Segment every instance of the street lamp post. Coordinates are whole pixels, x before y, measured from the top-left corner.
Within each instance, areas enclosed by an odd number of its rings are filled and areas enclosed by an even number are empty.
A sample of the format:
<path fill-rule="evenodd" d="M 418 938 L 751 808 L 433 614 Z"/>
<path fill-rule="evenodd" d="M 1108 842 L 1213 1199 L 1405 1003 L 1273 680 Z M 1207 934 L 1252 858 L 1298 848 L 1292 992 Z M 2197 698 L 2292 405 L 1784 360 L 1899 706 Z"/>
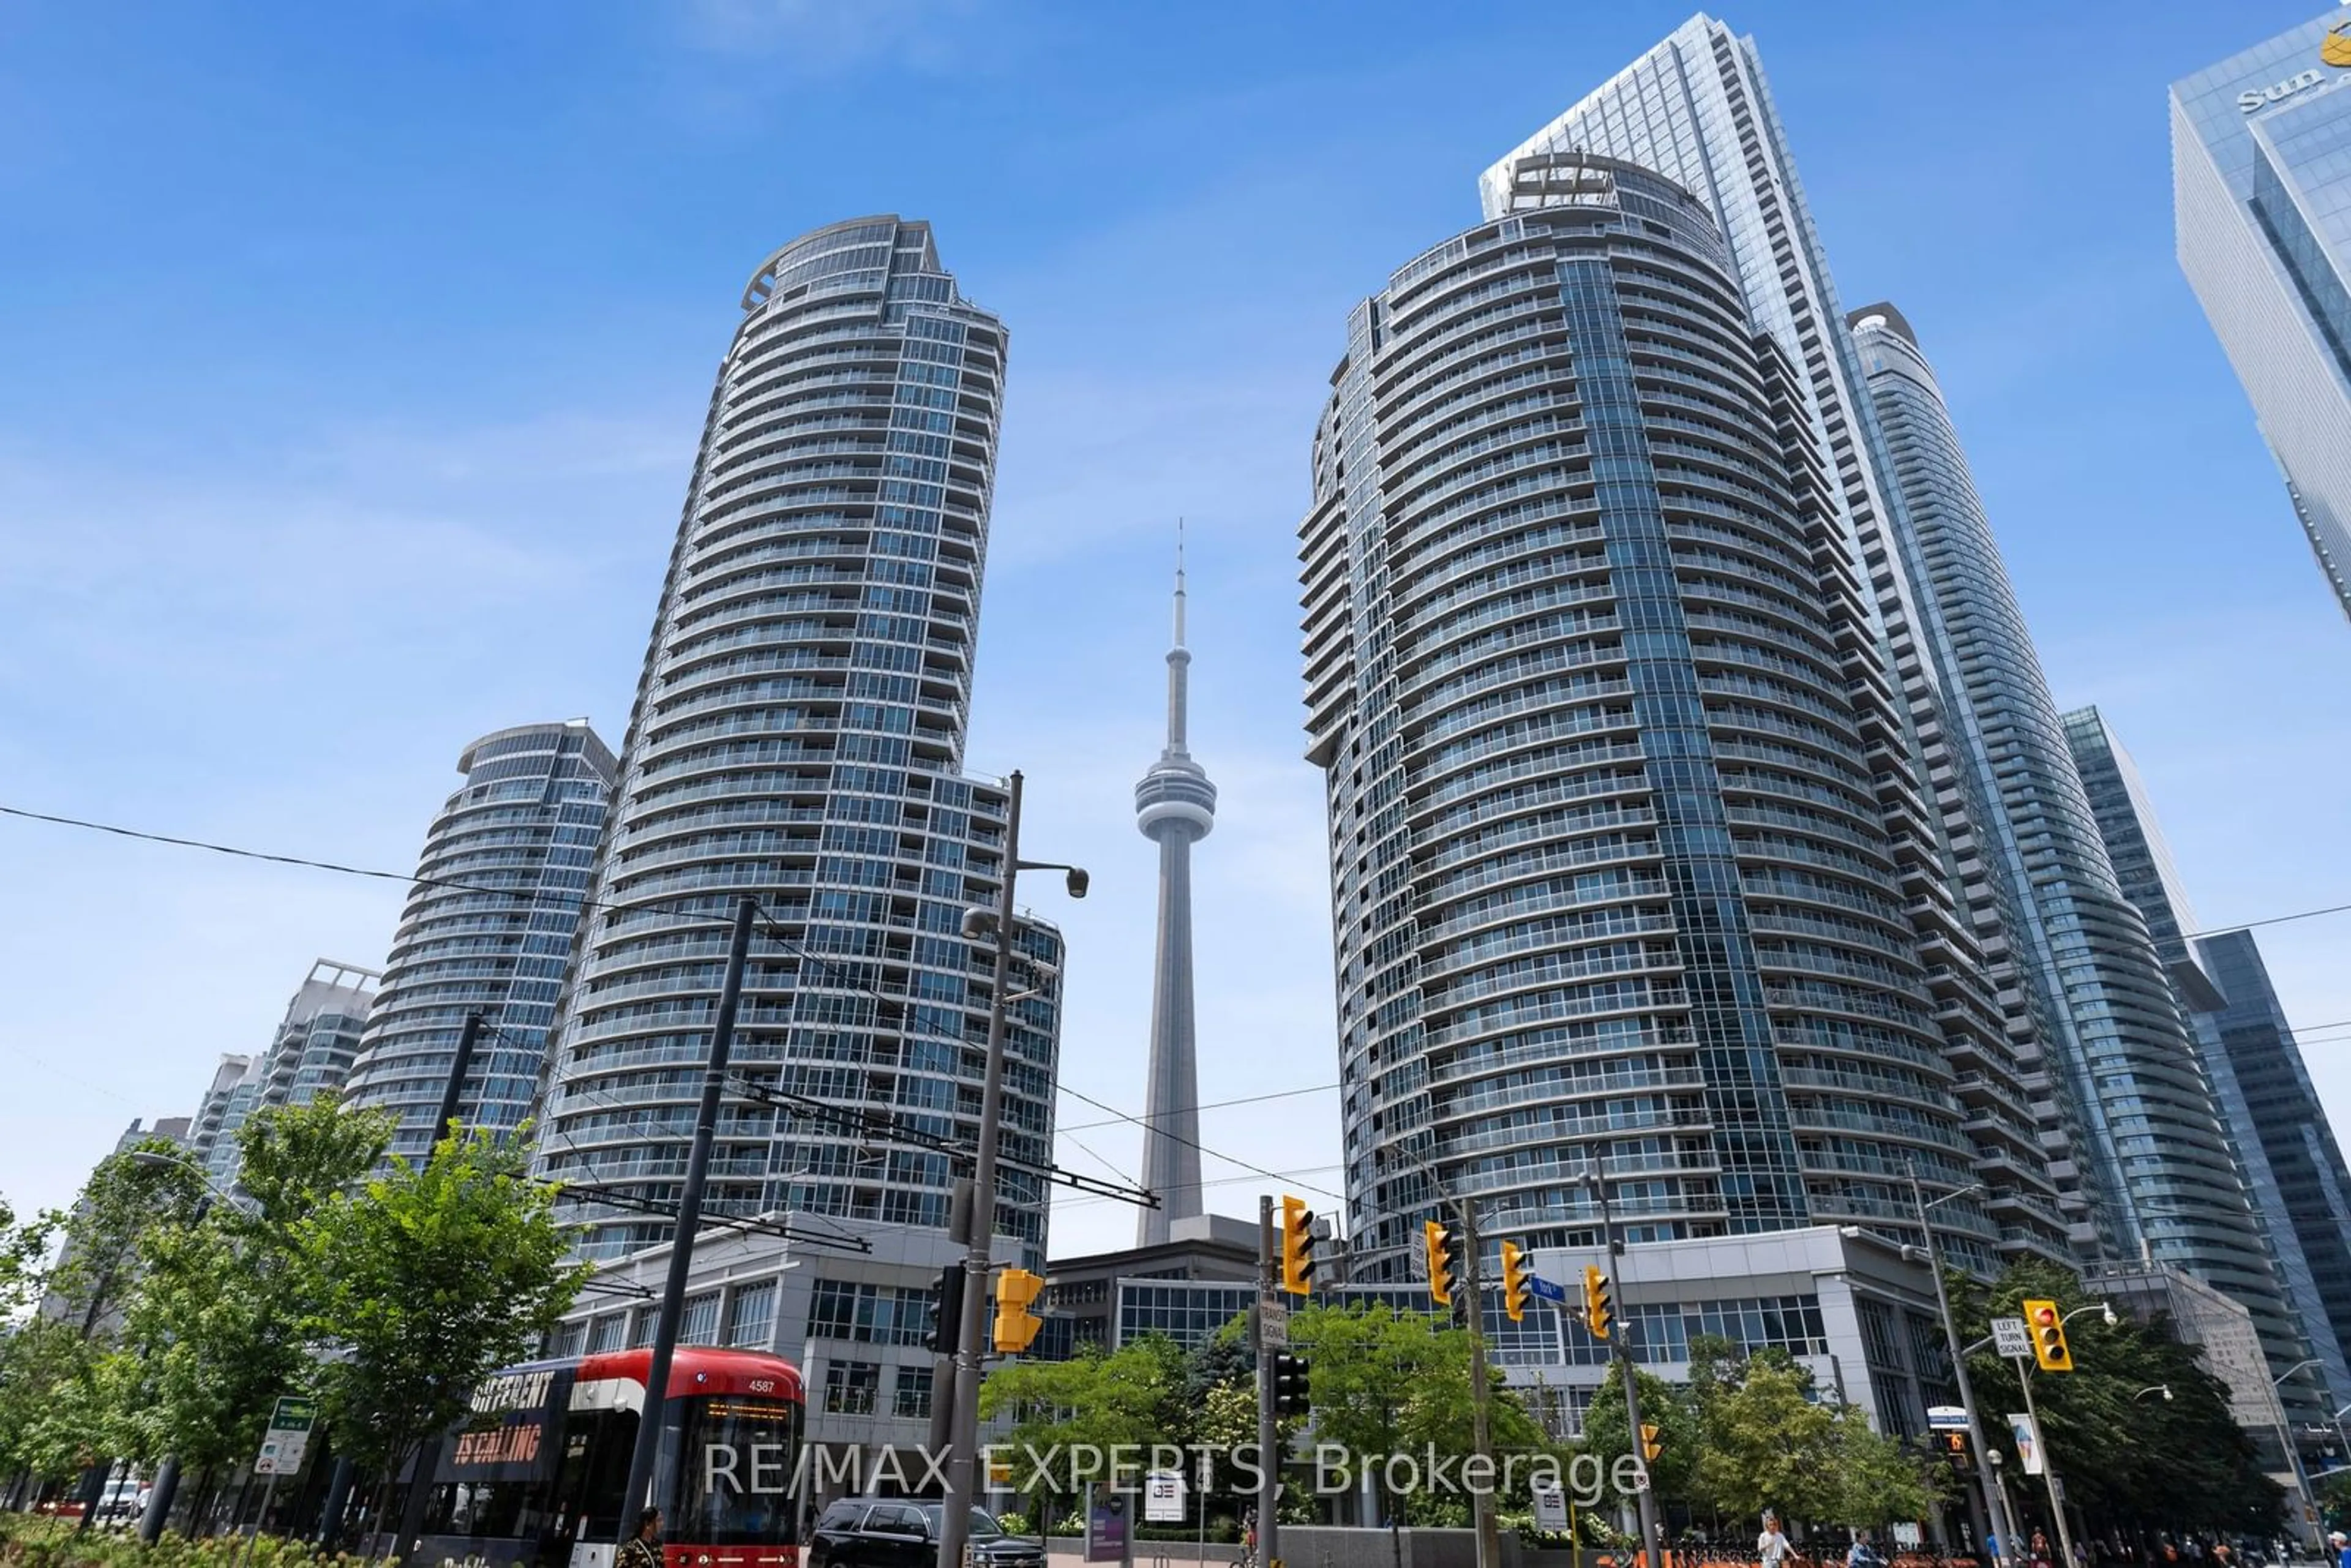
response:
<path fill-rule="evenodd" d="M 174 1502 L 181 1467 L 176 1456 L 166 1456 L 161 1460 L 150 1489 L 148 1504 L 141 1518 L 139 1535 L 143 1543 L 152 1545 L 160 1539 Z M 186 1156 L 171 1155 L 152 1149 L 133 1150 L 129 1156 L 133 1164 L 151 1168 L 175 1166 L 193 1172 L 207 1189 L 193 1215 L 200 1223 L 216 1197 L 244 1213 L 245 1202 L 234 1190 L 222 1186 L 204 1167 Z"/>
<path fill-rule="evenodd" d="M 1927 1215 L 1929 1208 L 1973 1188 L 1961 1188 L 1929 1203 L 1925 1197 L 1915 1163 L 1909 1168 L 1908 1177 L 1917 1218 L 1923 1237 L 1926 1261 L 1934 1282 L 1939 1315 L 1952 1363 L 1958 1391 L 1968 1420 L 1968 1435 L 1976 1459 L 1978 1487 L 1991 1527 L 2002 1549 L 2001 1555 L 2013 1554 L 2017 1548 L 2011 1521 L 2007 1517 L 2005 1491 L 1995 1483 L 1963 1350 L 1956 1326 L 1934 1231 Z"/>
<path fill-rule="evenodd" d="M 1474 1454 L 1490 1464 L 1490 1390 L 1483 1319 L 1482 1281 L 1478 1260 L 1482 1243 L 1474 1206 L 1468 1198 L 1450 1196 L 1435 1169 L 1408 1150 L 1398 1146 L 1395 1151 L 1425 1176 L 1440 1203 L 1450 1206 L 1457 1218 L 1462 1249 L 1458 1287 L 1467 1308 L 1462 1316 L 1469 1337 Z M 1481 1489 L 1471 1491 L 1476 1568 L 1494 1568 L 1500 1557 L 1499 1524 L 1494 1513 L 1490 1491 Z"/>
<path fill-rule="evenodd" d="M 2303 1506 L 2303 1534 L 2307 1538 L 2315 1536 L 2317 1513 L 2316 1500 L 2283 1411 L 2283 1401 L 2281 1397 L 2275 1403 L 2278 1429 Z M 2300 1372 L 2321 1364 L 2320 1358 L 2312 1357 L 2299 1362 L 2272 1379 L 2273 1392 Z"/>
<path fill-rule="evenodd" d="M 1635 1365 L 1629 1348 L 1631 1317 L 1626 1312 L 1612 1338 L 1611 1354 L 1618 1363 L 1626 1402 L 1629 1436 L 1634 1451 L 1642 1456 L 1641 1479 L 1635 1498 L 1642 1537 L 1643 1560 L 1653 1568 L 1665 1563 L 1662 1529 L 1657 1512 L 1654 1488 L 1647 1474 Z M 1607 1197 L 1600 1156 L 1595 1153 L 1583 1179 L 1593 1194 L 1600 1218 L 1607 1270 L 1613 1276 L 1621 1252 Z"/>
<path fill-rule="evenodd" d="M 1084 870 L 1062 863 L 1023 862 L 1019 857 L 1024 775 L 1016 770 L 1009 776 L 1005 852 L 994 923 L 994 967 L 977 1144 L 974 1159 L 973 1204 L 965 1265 L 965 1285 L 952 1394 L 954 1406 L 936 1559 L 937 1568 L 964 1568 L 971 1510 L 982 1474 L 978 1458 L 978 1406 L 997 1210 L 997 1167 L 1001 1129 L 1007 1016 L 1014 956 L 1015 894 L 1018 872 L 1025 870 L 1063 871 L 1071 897 L 1083 898 L 1090 880 Z"/>

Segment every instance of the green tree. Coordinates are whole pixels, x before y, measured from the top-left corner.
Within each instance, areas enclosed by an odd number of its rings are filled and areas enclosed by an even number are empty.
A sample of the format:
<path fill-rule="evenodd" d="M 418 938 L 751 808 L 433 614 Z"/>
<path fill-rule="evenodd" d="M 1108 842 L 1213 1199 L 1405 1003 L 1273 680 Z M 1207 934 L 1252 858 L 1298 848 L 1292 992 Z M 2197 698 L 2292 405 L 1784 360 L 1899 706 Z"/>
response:
<path fill-rule="evenodd" d="M 1727 1374 L 1708 1414 L 1696 1476 L 1708 1500 L 1726 1516 L 1754 1518 L 1769 1508 L 1786 1519 L 1825 1522 L 1840 1521 L 1838 1421 L 1834 1408 L 1816 1401 L 1809 1371 L 1782 1356 L 1755 1355 Z"/>
<path fill-rule="evenodd" d="M 1859 1406 L 1841 1404 L 1836 1410 L 1837 1494 L 1835 1518 L 1850 1526 L 1883 1529 L 1896 1522 L 1923 1521 L 1938 1507 L 1945 1495 L 1945 1473 L 1895 1438 L 1873 1429 Z"/>
<path fill-rule="evenodd" d="M 1742 1358 L 1728 1341 L 1702 1339 L 1692 1343 L 1691 1383 L 1678 1390 L 1642 1374 L 1639 1384 L 1645 1421 L 1659 1427 L 1663 1452 L 1651 1472 L 1661 1494 L 1722 1517 L 1750 1520 L 1772 1508 L 1785 1520 L 1875 1527 L 1924 1517 L 1937 1505 L 1937 1476 L 1920 1457 L 1872 1427 L 1861 1407 L 1822 1398 L 1810 1371 L 1782 1352 L 1768 1349 Z M 1618 1369 L 1613 1367 L 1586 1422 L 1587 1439 L 1594 1451 L 1610 1458 L 1627 1450 Z"/>
<path fill-rule="evenodd" d="M 66 1216 L 46 1215 L 24 1228 L 0 1205 L 0 1305 L 15 1316 L 39 1297 L 39 1316 L 19 1326 L 0 1365 L 10 1397 L 0 1399 L 0 1450 L 44 1480 L 56 1480 L 122 1451 L 128 1439 L 120 1419 L 132 1406 L 120 1396 L 123 1369 L 108 1364 L 122 1331 L 121 1312 L 140 1282 L 141 1242 L 157 1228 L 188 1223 L 203 1190 L 198 1177 L 183 1167 L 140 1163 L 135 1154 L 172 1150 L 169 1143 L 155 1140 L 101 1160 Z M 52 1239 L 60 1243 L 54 1260 L 42 1265 Z"/>
<path fill-rule="evenodd" d="M 1069 1448 L 1090 1447 L 1105 1452 L 1116 1447 L 1181 1443 L 1188 1435 L 1170 1423 L 1170 1411 L 1183 1387 L 1185 1358 L 1181 1349 L 1162 1336 L 1145 1336 L 1109 1354 L 1091 1345 L 1069 1362 L 1019 1361 L 997 1368 L 981 1384 L 979 1408 L 984 1420 L 1008 1412 L 1015 1422 L 1003 1442 L 1014 1454 L 1015 1484 L 1026 1486 L 1042 1478 L 1041 1497 L 1030 1499 L 1040 1520 L 1059 1517 L 1054 1507 L 1071 1495 Z"/>
<path fill-rule="evenodd" d="M 1652 1484 L 1660 1497 L 1682 1501 L 1699 1509 L 1708 1500 L 1698 1479 L 1701 1443 L 1700 1419 L 1691 1389 L 1680 1388 L 1636 1368 L 1635 1376 L 1645 1424 L 1658 1427 L 1660 1453 L 1648 1466 Z M 1584 1416 L 1584 1447 L 1604 1464 L 1604 1473 L 1614 1478 L 1619 1459 L 1634 1452 L 1624 1394 L 1623 1363 L 1612 1360 Z"/>
<path fill-rule="evenodd" d="M 573 1301 L 590 1270 L 566 1262 L 568 1239 L 554 1215 L 554 1189 L 528 1178 L 526 1138 L 478 1131 L 443 1138 L 420 1166 L 394 1157 L 390 1174 L 331 1195 L 298 1229 L 307 1280 L 305 1333 L 335 1353 L 317 1369 L 315 1385 L 336 1449 L 388 1479 L 426 1439 L 452 1427 L 466 1411 L 473 1390 L 490 1373 L 525 1358 Z"/>
<path fill-rule="evenodd" d="M 45 1211 L 20 1224 L 11 1205 L 0 1198 L 0 1322 L 14 1322 L 40 1297 L 46 1282 L 45 1263 L 62 1221 L 55 1213 Z"/>
<path fill-rule="evenodd" d="M 183 1228 L 193 1223 L 207 1201 L 204 1180 L 169 1140 L 152 1139 L 107 1157 L 97 1166 L 62 1224 L 63 1246 L 47 1283 L 52 1312 L 72 1324 L 84 1341 L 119 1337 L 120 1312 L 136 1289 L 143 1265 L 142 1248 L 149 1236 L 161 1228 Z"/>
<path fill-rule="evenodd" d="M 63 1481 L 91 1460 L 89 1429 L 94 1426 L 80 1391 L 85 1387 L 89 1356 L 73 1324 L 55 1317 L 37 1316 L 17 1323 L 0 1348 L 0 1459 L 10 1472 L 26 1471 L 36 1482 Z"/>
<path fill-rule="evenodd" d="M 1474 1452 L 1474 1416 L 1468 1334 L 1425 1313 L 1395 1312 L 1365 1303 L 1351 1307 L 1315 1305 L 1291 1314 L 1291 1344 L 1309 1359 L 1315 1440 L 1359 1456 L 1429 1455 L 1458 1460 Z M 1489 1366 L 1489 1435 L 1496 1456 L 1557 1454 L 1557 1448 L 1495 1370 Z M 1384 1474 L 1375 1478 L 1389 1510 L 1414 1524 L 1456 1524 L 1468 1520 L 1467 1493 L 1421 1490 L 1401 1498 L 1386 1493 Z M 1514 1493 L 1501 1500 L 1524 1502 L 1531 1469 L 1518 1466 Z"/>
<path fill-rule="evenodd" d="M 112 1393 L 118 1445 L 124 1455 L 147 1463 L 170 1453 L 199 1479 L 252 1457 L 277 1396 L 307 1390 L 315 1369 L 310 1326 L 319 1276 L 308 1261 L 308 1230 L 322 1211 L 358 1183 L 381 1155 L 392 1124 L 387 1116 L 347 1113 L 324 1095 L 304 1106 L 266 1108 L 239 1128 L 243 1196 L 235 1202 L 216 1198 L 194 1224 L 151 1227 L 141 1238 L 139 1286 L 125 1303 L 121 1358 L 101 1375 Z"/>
<path fill-rule="evenodd" d="M 2231 1416 L 2227 1388 L 2200 1366 L 2195 1348 L 2179 1343 L 2168 1322 L 2144 1323 L 2119 1313 L 2110 1325 L 2099 1311 L 2083 1311 L 2066 1327 L 2074 1371 L 2054 1375 L 2029 1371 L 2044 1443 L 2064 1479 L 2069 1500 L 2082 1507 L 2093 1523 L 2146 1524 L 2175 1531 L 2214 1530 L 2259 1534 L 2273 1533 L 2283 1517 L 2283 1493 L 2262 1472 L 2257 1446 Z M 1963 1324 L 1987 1323 L 1991 1317 L 2019 1315 L 2023 1298 L 2051 1298 L 2065 1314 L 2097 1306 L 2099 1299 L 2069 1272 L 2051 1263 L 2024 1260 L 1988 1288 L 1955 1276 L 1954 1308 Z M 1986 1351 L 1970 1362 L 1979 1396 L 1993 1413 L 2024 1408 L 2017 1364 Z M 2169 1401 L 2147 1393 L 2168 1386 Z"/>

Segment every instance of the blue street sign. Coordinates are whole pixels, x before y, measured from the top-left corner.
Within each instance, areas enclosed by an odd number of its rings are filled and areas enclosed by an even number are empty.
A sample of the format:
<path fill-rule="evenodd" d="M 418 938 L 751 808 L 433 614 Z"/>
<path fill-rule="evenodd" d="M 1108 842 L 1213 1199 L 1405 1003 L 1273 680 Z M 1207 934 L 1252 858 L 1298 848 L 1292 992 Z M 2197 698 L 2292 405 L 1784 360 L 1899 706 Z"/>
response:
<path fill-rule="evenodd" d="M 1560 1286 L 1538 1275 L 1529 1274 L 1528 1279 L 1529 1289 L 1536 1298 L 1562 1304 L 1568 1300 L 1565 1291 Z"/>

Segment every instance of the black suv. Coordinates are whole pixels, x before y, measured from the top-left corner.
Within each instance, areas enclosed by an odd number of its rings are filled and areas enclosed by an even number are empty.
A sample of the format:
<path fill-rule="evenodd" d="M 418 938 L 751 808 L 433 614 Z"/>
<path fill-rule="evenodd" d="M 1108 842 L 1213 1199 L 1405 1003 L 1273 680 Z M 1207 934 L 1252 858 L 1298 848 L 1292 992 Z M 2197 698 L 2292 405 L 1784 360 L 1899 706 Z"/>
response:
<path fill-rule="evenodd" d="M 807 1544 L 806 1568 L 934 1568 L 943 1505 L 935 1500 L 849 1498 L 832 1501 L 817 1521 Z M 977 1568 L 1043 1568 L 1044 1555 L 1039 1542 L 1008 1535 L 983 1510 L 973 1508 L 969 1533 L 969 1556 Z"/>

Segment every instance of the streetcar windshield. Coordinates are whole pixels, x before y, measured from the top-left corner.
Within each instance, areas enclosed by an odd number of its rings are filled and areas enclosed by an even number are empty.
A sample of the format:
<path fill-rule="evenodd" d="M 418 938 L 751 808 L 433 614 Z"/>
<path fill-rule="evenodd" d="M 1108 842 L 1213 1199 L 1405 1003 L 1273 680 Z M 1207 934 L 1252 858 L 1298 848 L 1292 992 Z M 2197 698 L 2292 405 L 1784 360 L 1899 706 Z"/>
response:
<path fill-rule="evenodd" d="M 797 1478 L 798 1406 L 788 1400 L 725 1396 L 685 1398 L 680 1453 L 681 1469 L 674 1517 L 664 1523 L 664 1536 L 676 1542 L 715 1545 L 786 1543 L 792 1539 L 791 1489 Z"/>

